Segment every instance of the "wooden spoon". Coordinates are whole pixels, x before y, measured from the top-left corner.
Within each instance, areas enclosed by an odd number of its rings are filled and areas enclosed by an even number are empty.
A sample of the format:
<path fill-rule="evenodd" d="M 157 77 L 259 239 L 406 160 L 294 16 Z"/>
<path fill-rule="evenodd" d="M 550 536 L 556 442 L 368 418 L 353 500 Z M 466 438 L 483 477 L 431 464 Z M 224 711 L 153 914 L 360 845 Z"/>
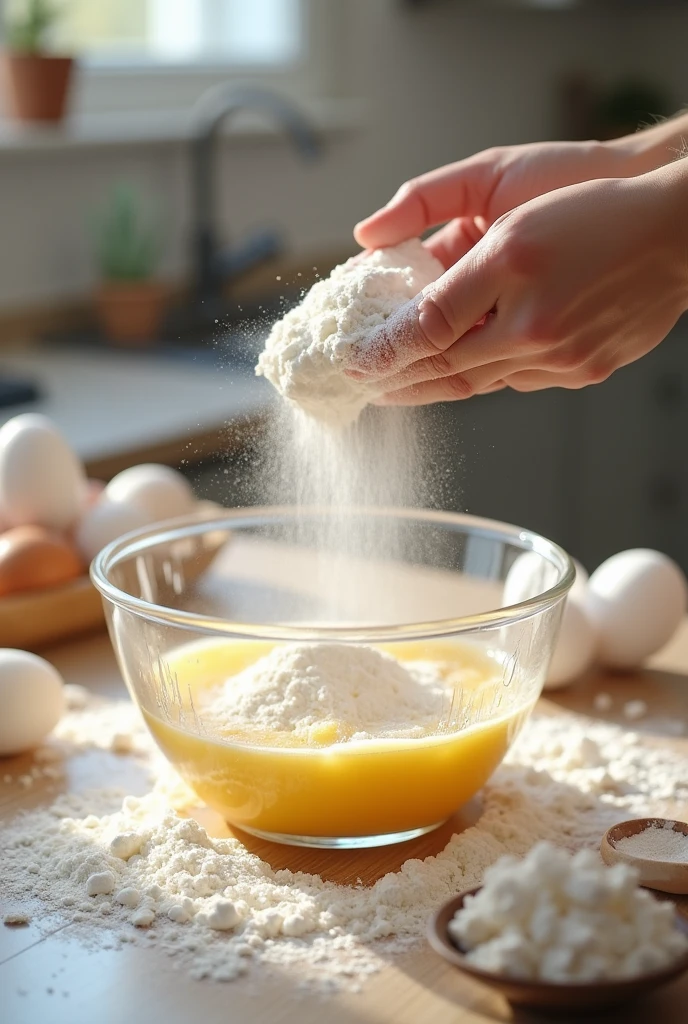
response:
<path fill-rule="evenodd" d="M 624 821 L 610 828 L 603 837 L 600 849 L 601 855 L 606 864 L 625 863 L 634 866 L 640 873 L 640 884 L 645 887 L 673 894 L 682 895 L 688 894 L 688 858 L 684 861 L 671 861 L 634 855 L 630 850 L 620 849 L 618 843 L 622 839 L 641 834 L 649 828 L 656 829 L 671 829 L 688 837 L 688 823 L 661 818 L 643 818 Z M 688 838 L 685 845 L 688 852 Z"/>

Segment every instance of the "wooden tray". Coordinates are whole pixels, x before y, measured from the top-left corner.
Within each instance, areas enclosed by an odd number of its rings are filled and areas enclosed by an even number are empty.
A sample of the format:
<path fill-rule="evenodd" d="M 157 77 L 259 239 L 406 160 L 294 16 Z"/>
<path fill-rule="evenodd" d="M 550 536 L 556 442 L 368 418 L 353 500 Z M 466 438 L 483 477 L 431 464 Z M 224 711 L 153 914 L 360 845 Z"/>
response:
<path fill-rule="evenodd" d="M 104 627 L 105 621 L 101 595 L 91 583 L 89 576 L 85 575 L 61 587 L 8 596 L 0 598 L 0 646 L 34 651 L 44 646 Z M 181 561 L 188 579 L 196 578 L 208 569 L 221 549 L 228 543 L 230 535 L 226 530 L 205 534 L 205 550 L 196 551 L 193 558 L 181 556 Z M 166 596 L 162 584 L 157 599 L 164 604 Z"/>
<path fill-rule="evenodd" d="M 89 577 L 85 575 L 64 586 L 21 594 L 0 597 L 0 646 L 31 650 L 105 626 L 101 596 L 91 583 Z"/>

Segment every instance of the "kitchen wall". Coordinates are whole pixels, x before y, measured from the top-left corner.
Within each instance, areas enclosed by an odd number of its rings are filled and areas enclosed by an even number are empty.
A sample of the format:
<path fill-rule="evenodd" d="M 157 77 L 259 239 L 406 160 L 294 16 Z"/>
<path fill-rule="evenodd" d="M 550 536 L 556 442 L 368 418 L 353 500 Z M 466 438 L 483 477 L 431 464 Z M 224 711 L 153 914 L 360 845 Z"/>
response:
<path fill-rule="evenodd" d="M 622 16 L 611 11 L 550 12 L 478 10 L 439 0 L 418 10 L 394 0 L 349 0 L 338 7 L 337 47 L 329 62 L 333 94 L 365 100 L 360 124 L 328 133 L 326 157 L 314 166 L 303 166 L 283 140 L 268 138 L 226 140 L 221 147 L 221 173 L 224 185 L 220 216 L 223 230 L 237 238 L 254 225 L 281 225 L 295 251 L 304 253 L 349 243 L 352 222 L 383 202 L 404 178 L 492 144 L 560 136 L 553 85 L 564 70 L 584 70 L 606 83 L 638 69 L 670 87 L 675 97 L 688 99 L 688 75 L 685 70 L 685 41 L 688 37 L 688 13 L 638 12 Z M 79 298 L 87 293 L 94 277 L 87 230 L 88 212 L 97 205 L 111 180 L 126 175 L 155 194 L 169 215 L 164 274 L 176 278 L 186 273 L 189 212 L 185 145 L 171 142 L 100 147 L 82 146 L 27 153 L 0 147 L 0 309 Z"/>

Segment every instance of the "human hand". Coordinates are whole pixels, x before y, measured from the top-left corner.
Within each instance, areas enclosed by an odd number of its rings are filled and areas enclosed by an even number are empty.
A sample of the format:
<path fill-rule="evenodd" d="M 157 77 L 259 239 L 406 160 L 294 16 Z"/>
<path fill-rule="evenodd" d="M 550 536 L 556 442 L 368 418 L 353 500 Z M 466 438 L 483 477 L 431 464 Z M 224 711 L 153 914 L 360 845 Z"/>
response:
<path fill-rule="evenodd" d="M 529 201 L 499 218 L 473 247 L 436 282 L 387 321 L 367 347 L 358 351 L 349 371 L 379 385 L 383 404 L 420 404 L 466 397 L 507 385 L 522 392 L 554 386 L 577 388 L 600 381 L 659 344 L 688 305 L 688 163 L 684 159 L 658 171 L 627 179 L 596 180 L 560 189 Z M 484 325 L 474 326 L 487 315 Z"/>
<path fill-rule="evenodd" d="M 471 249 L 498 218 L 523 203 L 552 190 L 593 179 L 631 176 L 637 173 L 641 156 L 639 150 L 640 135 L 611 142 L 540 143 L 491 149 L 423 175 L 402 185 L 388 205 L 357 225 L 354 234 L 360 245 L 369 249 L 395 245 L 411 237 L 417 237 L 438 224 L 446 224 L 426 241 L 426 245 L 447 270 Z"/>

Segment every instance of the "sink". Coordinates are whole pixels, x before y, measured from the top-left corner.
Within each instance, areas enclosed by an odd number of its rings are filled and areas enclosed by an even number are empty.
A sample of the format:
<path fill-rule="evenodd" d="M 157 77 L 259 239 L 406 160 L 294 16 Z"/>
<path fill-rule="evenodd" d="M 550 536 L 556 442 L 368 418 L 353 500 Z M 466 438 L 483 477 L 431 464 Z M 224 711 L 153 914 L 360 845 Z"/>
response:
<path fill-rule="evenodd" d="M 36 401 L 43 396 L 37 385 L 31 380 L 4 374 L 0 368 L 0 408 L 7 408 Z"/>

